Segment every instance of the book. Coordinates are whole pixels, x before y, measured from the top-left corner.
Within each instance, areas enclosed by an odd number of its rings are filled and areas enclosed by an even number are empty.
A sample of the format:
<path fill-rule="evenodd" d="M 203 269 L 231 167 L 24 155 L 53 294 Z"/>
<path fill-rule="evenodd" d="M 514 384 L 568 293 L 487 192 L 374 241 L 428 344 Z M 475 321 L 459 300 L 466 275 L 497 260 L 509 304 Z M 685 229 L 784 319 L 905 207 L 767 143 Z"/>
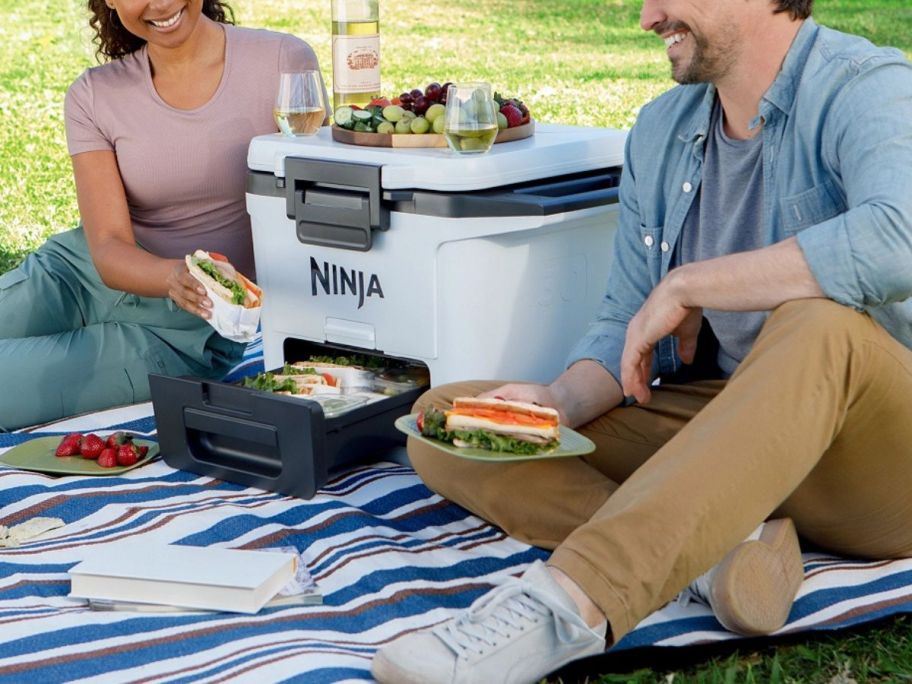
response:
<path fill-rule="evenodd" d="M 127 612 L 150 613 L 172 613 L 203 612 L 207 609 L 191 608 L 162 604 L 153 604 L 122 601 L 115 601 L 104 599 L 88 599 L 87 603 L 90 610 L 98 612 Z M 284 608 L 304 606 L 322 605 L 324 599 L 321 592 L 316 586 L 295 594 L 278 594 L 264 605 L 264 608 Z"/>
<path fill-rule="evenodd" d="M 252 614 L 257 612 L 295 577 L 299 559 L 296 554 L 220 548 L 154 544 L 134 539 L 97 548 L 92 555 L 69 570 L 71 585 L 70 597 L 83 599 L 171 606 Z"/>

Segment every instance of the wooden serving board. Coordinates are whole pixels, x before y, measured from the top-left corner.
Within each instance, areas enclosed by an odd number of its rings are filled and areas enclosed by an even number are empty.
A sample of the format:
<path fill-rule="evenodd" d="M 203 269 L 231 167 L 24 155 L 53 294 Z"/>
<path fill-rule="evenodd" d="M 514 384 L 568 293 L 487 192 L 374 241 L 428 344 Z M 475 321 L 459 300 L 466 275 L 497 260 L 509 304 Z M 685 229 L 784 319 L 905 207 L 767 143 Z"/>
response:
<path fill-rule="evenodd" d="M 334 124 L 331 130 L 333 139 L 342 143 L 367 146 L 402 148 L 440 148 L 448 146 L 442 134 L 383 134 L 368 132 L 357 132 L 342 128 Z M 529 122 L 519 126 L 500 130 L 494 144 L 517 140 L 529 137 L 534 134 L 534 119 Z"/>

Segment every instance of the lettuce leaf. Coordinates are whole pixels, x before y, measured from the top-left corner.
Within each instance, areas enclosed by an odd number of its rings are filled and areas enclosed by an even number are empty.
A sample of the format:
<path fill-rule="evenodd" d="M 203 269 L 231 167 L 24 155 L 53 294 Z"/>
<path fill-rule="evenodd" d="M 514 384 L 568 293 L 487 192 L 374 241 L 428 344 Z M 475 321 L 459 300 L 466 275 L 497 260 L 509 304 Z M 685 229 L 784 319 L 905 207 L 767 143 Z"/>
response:
<path fill-rule="evenodd" d="M 289 392 L 293 394 L 297 394 L 298 390 L 297 386 L 293 379 L 289 378 L 278 380 L 273 373 L 269 372 L 258 373 L 255 377 L 245 377 L 240 385 L 262 391 L 273 392 Z"/>
<path fill-rule="evenodd" d="M 225 277 L 211 261 L 195 257 L 191 257 L 193 263 L 216 281 L 231 291 L 231 302 L 234 304 L 243 304 L 246 294 L 244 286 L 236 280 Z"/>
<path fill-rule="evenodd" d="M 472 447 L 498 452 L 512 453 L 522 455 L 532 455 L 555 449 L 559 443 L 555 440 L 546 444 L 538 444 L 483 430 L 465 430 L 447 431 L 445 426 L 446 422 L 445 412 L 435 409 L 425 410 L 422 435 L 450 443 L 455 439 L 459 439 Z"/>

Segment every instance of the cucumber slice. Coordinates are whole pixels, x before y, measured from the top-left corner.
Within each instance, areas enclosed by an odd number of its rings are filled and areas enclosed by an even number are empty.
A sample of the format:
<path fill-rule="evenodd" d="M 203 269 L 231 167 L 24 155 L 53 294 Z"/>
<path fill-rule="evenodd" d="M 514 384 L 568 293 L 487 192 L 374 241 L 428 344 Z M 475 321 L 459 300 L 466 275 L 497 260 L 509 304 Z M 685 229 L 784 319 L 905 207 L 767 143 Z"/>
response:
<path fill-rule="evenodd" d="M 374 130 L 368 123 L 360 121 L 356 121 L 354 125 L 353 130 L 357 132 L 374 132 Z"/>
<path fill-rule="evenodd" d="M 373 114 L 371 112 L 364 110 L 353 110 L 351 114 L 355 121 L 366 122 L 370 121 L 373 117 Z"/>
<path fill-rule="evenodd" d="M 333 117 L 336 124 L 341 127 L 346 128 L 351 128 L 353 125 L 353 111 L 351 107 L 345 106 L 341 106 L 335 110 Z"/>

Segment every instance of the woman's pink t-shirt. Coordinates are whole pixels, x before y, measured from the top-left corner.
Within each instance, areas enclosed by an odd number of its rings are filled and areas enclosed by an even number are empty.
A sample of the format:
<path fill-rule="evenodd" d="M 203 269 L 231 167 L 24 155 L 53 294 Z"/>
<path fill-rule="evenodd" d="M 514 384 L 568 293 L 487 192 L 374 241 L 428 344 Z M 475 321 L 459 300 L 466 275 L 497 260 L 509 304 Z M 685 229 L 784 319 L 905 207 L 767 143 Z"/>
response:
<path fill-rule="evenodd" d="M 286 34 L 224 25 L 226 39 L 224 72 L 216 92 L 206 104 L 194 110 L 180 110 L 165 103 L 154 89 L 146 45 L 126 57 L 85 71 L 70 87 L 65 98 L 65 118 L 69 154 L 74 155 L 89 151 L 110 150 L 116 154 L 137 242 L 152 253 L 167 258 L 178 258 L 199 248 L 225 254 L 240 271 L 255 278 L 250 222 L 245 203 L 247 145 L 254 136 L 277 131 L 272 111 L 280 72 L 318 68 L 316 56 L 306 42 Z"/>

